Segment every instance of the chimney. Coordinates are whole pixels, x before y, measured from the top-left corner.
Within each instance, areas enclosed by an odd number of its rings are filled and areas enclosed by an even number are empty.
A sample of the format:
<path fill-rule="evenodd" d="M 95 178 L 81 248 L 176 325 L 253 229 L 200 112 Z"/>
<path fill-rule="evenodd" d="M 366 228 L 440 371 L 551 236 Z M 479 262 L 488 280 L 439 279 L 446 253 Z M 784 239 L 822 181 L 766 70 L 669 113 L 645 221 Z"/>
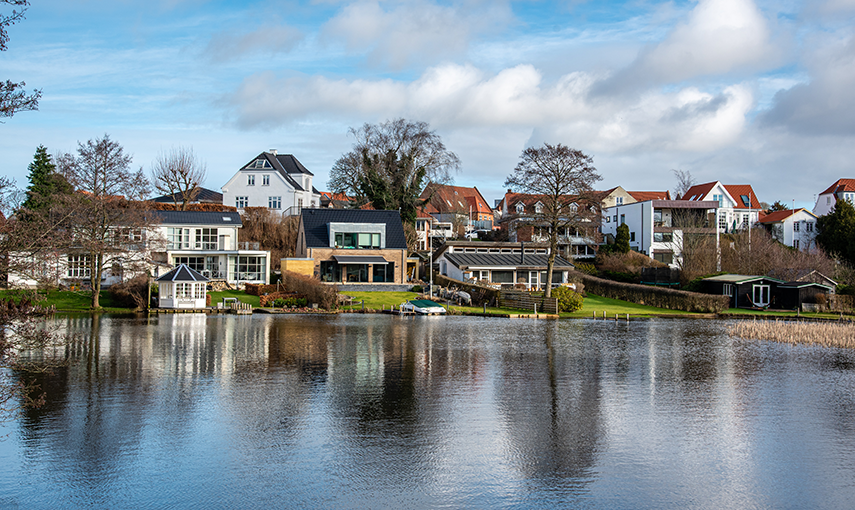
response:
<path fill-rule="evenodd" d="M 272 148 L 268 151 L 271 153 L 275 156 L 279 155 L 278 154 L 278 150 L 274 148 Z"/>

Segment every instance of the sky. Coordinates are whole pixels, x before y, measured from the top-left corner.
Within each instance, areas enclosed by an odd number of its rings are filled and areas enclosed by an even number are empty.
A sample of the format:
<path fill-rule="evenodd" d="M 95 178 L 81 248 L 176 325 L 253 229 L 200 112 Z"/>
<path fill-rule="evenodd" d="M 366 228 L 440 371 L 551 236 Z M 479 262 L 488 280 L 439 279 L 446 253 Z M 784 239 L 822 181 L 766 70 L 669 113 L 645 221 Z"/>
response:
<path fill-rule="evenodd" d="M 191 147 L 207 166 L 206 188 L 219 190 L 237 170 L 267 149 L 293 154 L 315 175 L 315 188 L 326 190 L 330 167 L 354 143 L 348 129 L 400 117 L 427 122 L 463 163 L 454 184 L 477 187 L 491 204 L 505 193 L 503 184 L 526 147 L 561 143 L 589 154 L 602 178 L 599 190 L 620 185 L 631 191 L 675 189 L 674 169 L 690 172 L 698 183 L 752 184 L 760 200 L 812 207 L 815 196 L 839 178 L 855 176 L 855 0 L 546 1 L 422 0 L 207 1 L 203 0 L 33 0 L 25 20 L 9 28 L 8 50 L 0 54 L 0 79 L 21 82 L 44 92 L 38 112 L 20 112 L 0 125 L 0 172 L 26 188 L 28 167 L 39 144 L 51 153 L 74 152 L 78 143 L 108 134 L 134 156 L 133 165 L 148 171 L 159 154 L 177 147 Z"/>

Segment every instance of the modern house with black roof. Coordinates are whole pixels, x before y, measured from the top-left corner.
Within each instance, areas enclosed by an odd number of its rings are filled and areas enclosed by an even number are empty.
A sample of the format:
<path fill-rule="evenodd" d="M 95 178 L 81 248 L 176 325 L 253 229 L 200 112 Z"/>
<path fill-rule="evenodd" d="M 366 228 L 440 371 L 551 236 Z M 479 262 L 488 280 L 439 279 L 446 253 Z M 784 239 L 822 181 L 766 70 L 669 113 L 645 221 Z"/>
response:
<path fill-rule="evenodd" d="M 162 239 L 162 244 L 152 252 L 155 265 L 155 274 L 183 264 L 213 281 L 223 281 L 235 285 L 246 283 L 268 283 L 271 267 L 269 251 L 261 250 L 258 243 L 239 243 L 238 232 L 242 225 L 241 216 L 236 212 L 185 211 L 151 211 L 157 222 L 153 228 L 156 237 Z"/>
<path fill-rule="evenodd" d="M 223 204 L 223 197 L 222 193 L 201 187 L 196 187 L 191 194 L 192 198 L 189 203 L 204 204 Z M 159 203 L 180 204 L 182 203 L 182 198 L 181 193 L 177 192 L 172 194 L 155 197 L 149 200 Z"/>
<path fill-rule="evenodd" d="M 303 207 L 320 207 L 320 193 L 313 186 L 313 175 L 295 156 L 288 154 L 279 154 L 274 148 L 269 152 L 263 152 L 240 169 L 222 188 L 224 205 L 234 206 L 239 210 L 249 207 L 265 207 L 285 215 L 298 215 Z"/>
<path fill-rule="evenodd" d="M 355 284 L 402 284 L 406 282 L 407 244 L 399 211 L 348 209 L 318 209 L 302 209 L 295 257 L 313 260 L 314 274 L 325 282 Z"/>
<path fill-rule="evenodd" d="M 434 259 L 438 265 L 440 274 L 462 281 L 478 280 L 493 285 L 509 285 L 520 284 L 530 289 L 543 289 L 547 281 L 547 270 L 548 248 L 544 244 L 506 243 L 484 243 L 462 242 L 452 243 L 440 249 Z M 568 282 L 569 272 L 575 265 L 560 256 L 555 256 L 552 281 L 553 286 Z"/>

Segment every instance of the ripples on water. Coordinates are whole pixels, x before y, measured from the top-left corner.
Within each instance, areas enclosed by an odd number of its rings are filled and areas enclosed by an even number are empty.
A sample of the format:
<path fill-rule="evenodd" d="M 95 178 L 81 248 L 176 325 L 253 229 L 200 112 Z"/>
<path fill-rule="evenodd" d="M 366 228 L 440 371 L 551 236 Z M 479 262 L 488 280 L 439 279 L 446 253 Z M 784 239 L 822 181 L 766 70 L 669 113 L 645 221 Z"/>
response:
<path fill-rule="evenodd" d="M 721 321 L 519 321 L 457 317 L 405 319 L 385 316 L 289 316 L 215 317 L 176 315 L 149 319 L 63 318 L 65 327 L 83 337 L 63 353 L 70 365 L 39 381 L 48 394 L 47 405 L 0 429 L 8 438 L 0 443 L 0 508 L 175 508 L 366 507 L 809 508 L 847 508 L 854 497 L 855 431 L 853 390 L 855 355 L 848 351 L 745 341 L 729 338 Z"/>

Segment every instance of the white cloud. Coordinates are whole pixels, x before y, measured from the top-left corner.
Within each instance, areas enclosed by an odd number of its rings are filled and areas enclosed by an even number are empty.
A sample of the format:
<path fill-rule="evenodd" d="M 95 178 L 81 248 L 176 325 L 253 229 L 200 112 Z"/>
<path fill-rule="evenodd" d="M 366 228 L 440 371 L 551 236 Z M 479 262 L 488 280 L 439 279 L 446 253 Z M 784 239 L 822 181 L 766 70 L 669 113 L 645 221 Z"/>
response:
<path fill-rule="evenodd" d="M 376 66 L 386 65 L 399 69 L 410 64 L 424 62 L 433 63 L 459 55 L 466 51 L 473 35 L 508 24 L 513 18 L 507 3 L 478 0 L 472 0 L 446 5 L 441 5 L 427 0 L 391 1 L 361 0 L 346 5 L 322 27 L 321 36 L 324 40 L 343 41 L 351 52 L 364 55 L 369 63 Z"/>
<path fill-rule="evenodd" d="M 644 49 L 630 66 L 616 73 L 597 87 L 597 93 L 617 93 L 630 90 L 644 89 L 650 86 L 678 82 L 698 77 L 724 74 L 746 70 L 766 69 L 778 62 L 778 50 L 770 41 L 771 33 L 765 19 L 751 0 L 701 0 L 685 22 L 678 24 L 665 40 L 658 44 Z"/>
<path fill-rule="evenodd" d="M 281 53 L 291 51 L 305 37 L 301 31 L 285 25 L 266 24 L 252 31 L 241 33 L 233 31 L 224 31 L 213 35 L 205 51 L 213 59 L 217 60 L 221 59 L 225 60 L 234 59 L 247 54 L 256 53 Z"/>

